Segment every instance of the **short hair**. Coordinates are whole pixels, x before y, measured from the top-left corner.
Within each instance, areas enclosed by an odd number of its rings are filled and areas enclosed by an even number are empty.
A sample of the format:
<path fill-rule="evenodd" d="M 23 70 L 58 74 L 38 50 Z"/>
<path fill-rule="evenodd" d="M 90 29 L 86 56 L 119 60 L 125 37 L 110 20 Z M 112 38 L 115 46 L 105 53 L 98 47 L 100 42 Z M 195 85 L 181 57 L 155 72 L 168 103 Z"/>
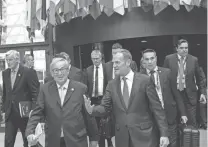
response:
<path fill-rule="evenodd" d="M 20 55 L 18 51 L 14 50 L 8 50 L 10 51 L 6 52 L 5 56 L 6 58 L 11 55 L 11 56 L 17 60 L 20 60 Z"/>
<path fill-rule="evenodd" d="M 91 57 L 93 53 L 94 54 L 95 52 L 95 54 L 99 54 L 102 59 L 102 54 L 100 50 L 93 50 L 91 53 Z"/>
<path fill-rule="evenodd" d="M 121 44 L 117 43 L 116 43 L 112 45 L 112 49 L 122 49 L 123 48 Z"/>
<path fill-rule="evenodd" d="M 64 58 L 68 61 L 70 62 L 71 60 L 69 55 L 65 52 L 61 52 L 60 54 L 59 52 L 60 58 L 62 56 Z"/>
<path fill-rule="evenodd" d="M 28 60 L 30 56 L 33 57 L 31 54 L 25 54 L 23 60 L 24 65 Z"/>
<path fill-rule="evenodd" d="M 50 65 L 50 72 L 52 73 L 53 68 L 56 63 L 64 61 L 62 62 L 65 62 L 65 65 L 68 69 L 69 67 L 69 62 L 65 59 L 60 57 L 56 57 L 52 59 L 52 61 Z"/>
<path fill-rule="evenodd" d="M 146 52 L 147 53 L 151 52 L 155 54 L 155 56 L 157 56 L 155 50 L 153 49 L 144 49 L 146 50 L 142 51 L 142 58 Z"/>
<path fill-rule="evenodd" d="M 120 53 L 123 55 L 123 56 L 125 60 L 131 59 L 129 60 L 132 61 L 132 56 L 130 52 L 131 51 L 129 51 L 126 49 L 121 49 L 115 54 Z"/>
<path fill-rule="evenodd" d="M 186 39 L 182 38 L 183 39 L 179 39 L 177 42 L 176 47 L 177 47 L 183 43 L 187 43 L 188 45 L 188 41 Z"/>

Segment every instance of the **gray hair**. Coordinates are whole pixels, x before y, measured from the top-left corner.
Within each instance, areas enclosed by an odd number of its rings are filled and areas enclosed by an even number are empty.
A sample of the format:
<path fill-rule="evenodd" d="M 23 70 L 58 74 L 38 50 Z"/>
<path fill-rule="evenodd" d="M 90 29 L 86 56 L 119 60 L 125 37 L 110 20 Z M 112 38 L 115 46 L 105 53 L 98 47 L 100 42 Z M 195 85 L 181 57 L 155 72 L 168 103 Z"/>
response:
<path fill-rule="evenodd" d="M 61 53 L 58 54 L 62 56 L 69 62 L 71 62 L 71 59 L 69 55 L 65 52 L 61 52 Z"/>
<path fill-rule="evenodd" d="M 20 61 L 20 55 L 18 51 L 14 50 L 10 50 L 6 52 L 5 57 L 8 58 L 6 57 L 11 56 L 16 60 Z"/>
<path fill-rule="evenodd" d="M 56 57 L 54 58 L 53 58 L 51 63 L 50 66 L 50 70 L 51 74 L 54 67 L 54 65 L 58 63 L 59 62 L 64 62 L 65 67 L 69 68 L 69 62 L 65 59 L 60 57 Z"/>
<path fill-rule="evenodd" d="M 100 50 L 93 50 L 91 53 L 91 57 L 93 53 L 94 54 L 99 54 L 102 59 L 102 54 Z"/>
<path fill-rule="evenodd" d="M 125 60 L 131 59 L 129 60 L 132 61 L 132 56 L 130 52 L 126 49 L 119 49 L 116 54 L 119 53 L 121 53 L 123 56 Z"/>

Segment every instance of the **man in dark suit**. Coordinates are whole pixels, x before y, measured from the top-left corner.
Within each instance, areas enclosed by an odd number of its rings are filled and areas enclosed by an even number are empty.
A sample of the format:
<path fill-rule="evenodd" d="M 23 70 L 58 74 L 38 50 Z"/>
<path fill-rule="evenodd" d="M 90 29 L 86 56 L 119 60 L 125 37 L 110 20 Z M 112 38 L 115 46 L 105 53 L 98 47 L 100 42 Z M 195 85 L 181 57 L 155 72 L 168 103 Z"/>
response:
<path fill-rule="evenodd" d="M 113 62 L 111 61 L 110 61 L 105 64 L 106 68 L 107 76 L 107 80 L 109 81 L 115 78 L 114 70 L 113 66 Z M 119 50 L 123 48 L 121 45 L 122 44 L 116 43 L 114 45 L 113 43 L 112 50 L 112 59 L 113 57 Z M 136 62 L 132 60 L 130 65 L 131 69 L 135 72 L 139 71 L 138 70 Z"/>
<path fill-rule="evenodd" d="M 69 70 L 69 65 L 68 61 L 62 58 L 54 58 L 50 66 L 51 75 L 55 79 L 45 84 L 41 87 L 36 106 L 32 113 L 27 126 L 26 133 L 27 138 L 30 145 L 34 145 L 37 143 L 37 139 L 35 135 L 34 136 L 35 129 L 40 119 L 43 117 L 46 119 L 46 125 L 47 127 L 45 131 L 46 136 L 46 147 L 88 147 L 87 136 L 88 135 L 90 140 L 90 144 L 94 147 L 97 147 L 98 133 L 97 126 L 94 117 L 89 116 L 85 109 L 84 102 L 83 94 L 86 94 L 87 88 L 84 84 L 80 83 L 68 78 Z"/>
<path fill-rule="evenodd" d="M 188 54 L 188 41 L 184 39 L 180 39 L 179 41 L 178 39 L 177 48 L 176 46 L 177 53 L 172 54 L 165 57 L 164 66 L 165 67 L 170 69 L 171 71 L 171 77 L 173 82 L 174 80 L 175 84 L 173 85 L 175 85 L 180 93 L 181 97 L 183 100 L 188 118 L 188 120 L 187 124 L 192 125 L 196 127 L 197 126 L 196 119 L 196 108 L 198 99 L 197 96 L 197 89 L 196 87 L 197 85 L 200 91 L 200 99 L 201 103 L 206 103 L 206 96 L 205 98 L 206 89 L 202 81 L 203 80 L 200 75 L 200 69 L 198 63 L 198 59 L 192 55 Z"/>
<path fill-rule="evenodd" d="M 143 61 L 145 65 L 146 70 L 143 70 L 141 73 L 148 75 L 149 75 L 155 84 L 155 88 L 162 106 L 165 111 L 167 120 L 168 121 L 169 133 L 170 142 L 169 147 L 177 147 L 179 146 L 178 141 L 178 136 L 177 117 L 177 105 L 179 106 L 178 108 L 180 108 L 179 111 L 181 115 L 181 119 L 186 123 L 187 119 L 186 113 L 184 111 L 184 107 L 183 102 L 180 96 L 180 94 L 177 90 L 175 84 L 174 86 L 174 82 L 171 81 L 170 69 L 164 68 L 157 66 L 157 59 L 156 52 L 152 49 L 147 49 L 143 51 Z"/>
<path fill-rule="evenodd" d="M 14 147 L 14 144 L 16 136 L 18 130 L 19 128 L 22 134 L 24 143 L 24 147 L 28 147 L 28 143 L 26 138 L 25 135 L 25 131 L 28 120 L 28 118 L 26 117 L 21 117 L 19 108 L 19 104 L 24 101 L 28 101 L 32 103 L 32 110 L 35 106 L 37 97 L 39 89 L 39 83 L 36 77 L 32 71 L 26 67 L 24 67 L 19 64 L 20 60 L 20 56 L 18 51 L 13 50 L 11 50 L 6 53 L 6 61 L 8 65 L 8 69 L 7 69 L 2 73 L 3 79 L 3 87 L 2 106 L 3 118 L 5 121 L 5 147 Z"/>
<path fill-rule="evenodd" d="M 93 63 L 93 65 L 89 66 L 86 70 L 86 80 L 85 84 L 87 85 L 88 89 L 88 95 L 90 96 L 92 104 L 96 105 L 100 105 L 105 89 L 107 85 L 107 82 L 106 73 L 107 75 L 104 64 L 102 64 L 102 54 L 100 50 L 93 50 L 91 54 L 91 59 Z M 105 137 L 101 134 L 100 133 L 99 147 L 105 147 Z M 100 123 L 101 117 L 96 117 L 96 119 L 99 130 L 101 130 L 100 126 L 102 125 Z M 111 138 L 107 138 L 108 146 L 111 147 L 112 147 L 112 143 Z"/>
<path fill-rule="evenodd" d="M 87 109 L 88 113 L 94 116 L 102 116 L 109 112 L 113 113 L 115 120 L 115 142 L 117 147 L 157 147 L 159 143 L 158 137 L 155 128 L 156 127 L 154 122 L 157 122 L 157 125 L 160 132 L 160 146 L 165 147 L 169 144 L 168 133 L 168 127 L 165 114 L 158 97 L 154 86 L 149 77 L 143 74 L 135 73 L 131 70 L 130 65 L 132 58 L 131 54 L 128 50 L 122 49 L 113 57 L 114 68 L 115 70 L 116 78 L 108 83 L 102 102 L 99 106 L 91 105 L 90 99 L 85 96 L 85 105 Z"/>
<path fill-rule="evenodd" d="M 83 79 L 83 74 L 81 70 L 71 65 L 71 60 L 68 54 L 64 52 L 62 52 L 54 56 L 57 57 L 61 57 L 65 59 L 69 62 L 69 77 L 67 78 L 75 80 L 75 81 L 82 82 L 82 84 L 84 80 Z M 53 78 L 50 73 L 44 80 L 44 83 L 46 83 L 53 80 Z"/>

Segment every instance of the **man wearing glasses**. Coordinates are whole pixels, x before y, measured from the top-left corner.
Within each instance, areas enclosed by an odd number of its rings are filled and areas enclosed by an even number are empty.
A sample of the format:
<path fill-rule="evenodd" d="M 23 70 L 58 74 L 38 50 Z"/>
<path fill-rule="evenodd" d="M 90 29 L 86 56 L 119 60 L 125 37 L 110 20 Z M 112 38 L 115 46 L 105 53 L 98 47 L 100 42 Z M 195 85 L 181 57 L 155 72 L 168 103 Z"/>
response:
<path fill-rule="evenodd" d="M 36 107 L 32 113 L 27 126 L 26 133 L 27 138 L 30 145 L 34 145 L 37 143 L 38 137 L 34 135 L 35 129 L 41 118 L 43 117 L 46 119 L 46 123 L 47 129 L 45 130 L 46 138 L 46 147 L 88 147 L 87 136 L 89 136 L 91 146 L 96 147 L 98 139 L 98 132 L 96 123 L 95 119 L 88 114 L 85 109 L 83 96 L 86 92 L 87 88 L 84 84 L 80 83 L 68 78 L 69 70 L 69 62 L 65 59 L 57 57 L 53 59 L 50 67 L 51 74 L 54 80 L 51 81 L 43 85 L 40 90 Z"/>

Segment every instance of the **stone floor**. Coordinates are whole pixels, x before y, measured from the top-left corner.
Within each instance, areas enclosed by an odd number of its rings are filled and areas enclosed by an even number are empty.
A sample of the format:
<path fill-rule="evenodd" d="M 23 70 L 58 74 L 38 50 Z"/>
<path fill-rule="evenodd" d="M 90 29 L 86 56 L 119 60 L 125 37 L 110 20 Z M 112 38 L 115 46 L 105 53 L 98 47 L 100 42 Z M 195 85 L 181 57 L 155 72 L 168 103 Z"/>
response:
<path fill-rule="evenodd" d="M 207 131 L 204 130 L 200 130 L 200 147 L 207 147 Z M 23 146 L 21 134 L 19 133 L 18 133 L 15 144 L 15 147 L 22 147 Z M 4 133 L 0 133 L 0 147 L 4 147 Z M 114 142 L 114 137 L 113 139 L 113 144 Z"/>

